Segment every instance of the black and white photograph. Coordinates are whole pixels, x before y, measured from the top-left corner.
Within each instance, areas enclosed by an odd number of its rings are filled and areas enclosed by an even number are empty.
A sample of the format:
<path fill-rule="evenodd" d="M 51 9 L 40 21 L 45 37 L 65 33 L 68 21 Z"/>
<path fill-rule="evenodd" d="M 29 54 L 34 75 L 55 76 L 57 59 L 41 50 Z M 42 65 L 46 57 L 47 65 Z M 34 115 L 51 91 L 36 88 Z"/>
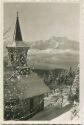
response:
<path fill-rule="evenodd" d="M 60 125 L 62 124 L 33 124 L 34 125 Z M 9 125 L 33 125 L 31 124 L 8 124 Z M 66 125 L 81 125 L 83 124 L 67 124 Z M 2 124 L 2 125 L 6 125 L 6 124 Z M 65 124 L 63 124 L 61 125 L 65 125 Z"/>
<path fill-rule="evenodd" d="M 50 2 L 4 2 L 3 9 L 4 10 L 3 14 L 3 18 L 4 22 L 3 27 L 4 32 L 3 33 L 3 74 L 3 91 L 4 95 L 3 99 L 4 109 L 4 120 L 6 121 L 10 120 L 17 121 L 25 120 L 23 121 L 53 121 L 51 122 L 58 121 L 79 121 L 80 117 L 79 113 L 80 111 L 79 105 L 80 103 L 80 93 L 79 95 L 80 85 L 79 79 L 80 73 L 80 62 L 79 57 L 80 59 L 79 48 L 80 45 L 79 40 L 80 16 L 80 6 L 79 2 L 54 2 L 48 3 Z"/>
<path fill-rule="evenodd" d="M 60 125 L 62 124 L 33 124 L 34 125 Z M 31 124 L 8 124 L 9 125 L 33 125 Z M 66 125 L 81 125 L 83 124 L 67 124 Z M 6 125 L 6 124 L 2 124 L 2 125 Z M 65 124 L 63 124 L 61 125 L 65 125 Z"/>

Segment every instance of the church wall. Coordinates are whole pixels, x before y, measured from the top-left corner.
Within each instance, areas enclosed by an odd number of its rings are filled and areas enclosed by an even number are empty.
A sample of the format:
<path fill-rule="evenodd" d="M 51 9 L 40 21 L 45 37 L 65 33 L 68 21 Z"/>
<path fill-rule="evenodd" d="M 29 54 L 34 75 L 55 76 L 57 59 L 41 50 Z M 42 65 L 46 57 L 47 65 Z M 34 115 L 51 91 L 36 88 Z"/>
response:
<path fill-rule="evenodd" d="M 6 120 L 13 119 L 26 119 L 27 118 L 28 119 L 35 114 L 40 111 L 44 109 L 44 104 L 42 103 L 43 97 L 43 95 L 38 96 L 32 97 L 33 101 L 33 106 L 31 111 L 30 107 L 30 103 L 31 105 L 30 100 L 31 98 L 20 100 L 19 101 L 19 102 L 14 105 L 12 102 L 13 106 L 12 104 L 10 108 L 10 104 L 8 107 L 6 104 L 5 107 L 7 106 L 7 108 L 5 108 L 5 113 L 4 116 Z"/>

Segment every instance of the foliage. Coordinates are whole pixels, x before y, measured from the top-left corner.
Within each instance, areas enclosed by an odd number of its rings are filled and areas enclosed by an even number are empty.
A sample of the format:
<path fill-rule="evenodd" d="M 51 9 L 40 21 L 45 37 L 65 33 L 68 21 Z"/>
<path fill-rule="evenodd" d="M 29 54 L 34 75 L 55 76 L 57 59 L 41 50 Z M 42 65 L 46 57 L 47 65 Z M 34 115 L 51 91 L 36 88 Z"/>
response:
<path fill-rule="evenodd" d="M 61 103 L 60 101 L 61 107 L 62 108 L 64 96 L 63 93 L 64 87 L 65 89 L 66 83 L 65 85 L 66 72 L 62 71 L 64 72 L 62 72 L 58 75 L 57 82 L 57 87 L 58 87 L 60 92 L 60 96 L 59 96 L 61 99 Z"/>
<path fill-rule="evenodd" d="M 71 91 L 72 92 L 68 95 L 70 96 L 68 97 L 70 102 L 72 102 L 73 106 L 71 113 L 72 114 L 71 119 L 72 119 L 77 116 L 78 118 L 79 116 L 79 64 L 77 68 L 76 66 L 75 73 L 75 75 L 72 86 Z"/>
<path fill-rule="evenodd" d="M 74 101 L 79 102 L 79 66 L 78 66 L 75 72 L 75 76 L 72 87 L 71 92 L 72 90 L 71 97 L 71 101 Z"/>
<path fill-rule="evenodd" d="M 66 75 L 65 82 L 66 85 L 72 86 L 75 75 L 74 71 L 71 69 L 71 66 L 70 68 Z"/>

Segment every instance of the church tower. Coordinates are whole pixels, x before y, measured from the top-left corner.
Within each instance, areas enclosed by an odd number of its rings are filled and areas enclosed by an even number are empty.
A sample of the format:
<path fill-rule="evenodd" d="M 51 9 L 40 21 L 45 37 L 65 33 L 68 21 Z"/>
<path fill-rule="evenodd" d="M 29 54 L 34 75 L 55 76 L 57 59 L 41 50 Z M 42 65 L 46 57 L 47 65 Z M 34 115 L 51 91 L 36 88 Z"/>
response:
<path fill-rule="evenodd" d="M 18 13 L 17 11 L 17 15 L 15 29 L 14 33 L 13 44 L 11 45 L 6 47 L 8 51 L 9 58 L 12 66 L 14 68 L 25 66 L 27 66 L 27 53 L 29 49 L 29 48 L 23 41 L 21 32 L 19 20 Z"/>

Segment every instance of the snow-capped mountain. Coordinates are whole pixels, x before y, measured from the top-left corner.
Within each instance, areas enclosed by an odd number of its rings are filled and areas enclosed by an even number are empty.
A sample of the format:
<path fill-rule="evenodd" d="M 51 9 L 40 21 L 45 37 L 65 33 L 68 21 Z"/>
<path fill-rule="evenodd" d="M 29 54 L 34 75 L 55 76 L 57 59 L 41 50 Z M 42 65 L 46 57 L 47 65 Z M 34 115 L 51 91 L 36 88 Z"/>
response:
<path fill-rule="evenodd" d="M 36 41 L 26 42 L 27 45 L 30 46 L 30 50 L 28 52 L 28 63 L 29 65 L 33 65 L 38 68 L 45 68 L 43 69 L 48 68 L 48 69 L 52 68 L 50 69 L 57 68 L 67 68 L 71 66 L 77 65 L 79 62 L 79 42 L 70 40 L 66 37 L 56 37 L 54 36 L 49 39 L 47 40 L 40 40 Z M 6 50 L 4 55 L 8 54 Z"/>
<path fill-rule="evenodd" d="M 31 42 L 30 47 L 30 49 L 28 53 L 28 63 L 35 65 L 33 66 L 48 68 L 67 68 L 71 66 L 77 65 L 79 62 L 79 43 L 75 41 L 69 40 L 68 38 L 64 37 L 57 37 L 53 36 L 53 37 L 47 40 L 43 41 L 43 40 Z"/>

